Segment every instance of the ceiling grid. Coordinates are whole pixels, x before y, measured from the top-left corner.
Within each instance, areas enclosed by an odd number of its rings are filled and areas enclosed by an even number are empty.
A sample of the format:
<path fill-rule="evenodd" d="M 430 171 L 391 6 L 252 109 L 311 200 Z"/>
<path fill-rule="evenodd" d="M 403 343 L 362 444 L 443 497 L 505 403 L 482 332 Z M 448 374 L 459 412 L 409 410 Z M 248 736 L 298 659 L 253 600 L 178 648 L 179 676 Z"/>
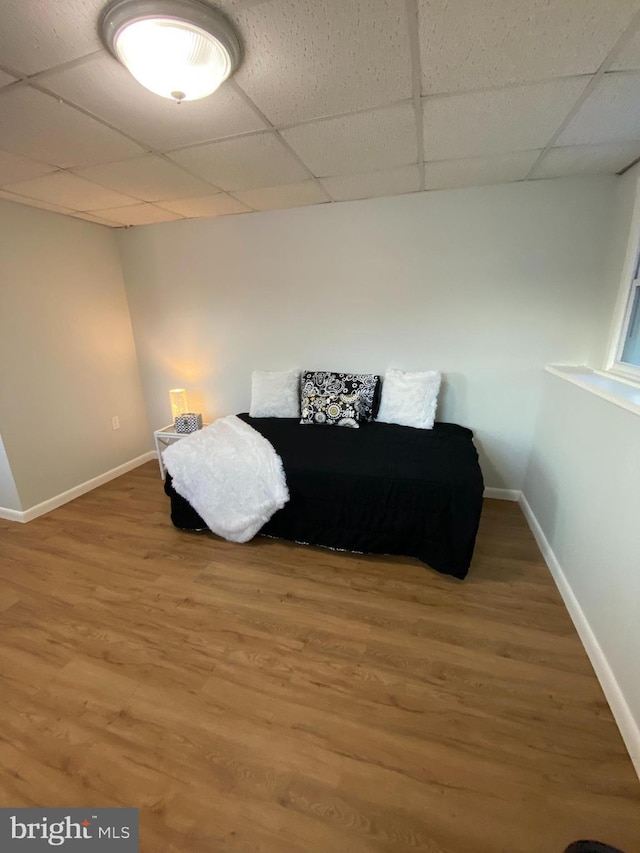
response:
<path fill-rule="evenodd" d="M 144 90 L 102 46 L 96 26 L 105 0 L 62 0 L 45 6 L 24 0 L 3 0 L 3 26 L 0 33 L 0 197 L 114 227 L 337 202 L 345 200 L 506 182 L 622 172 L 640 157 L 640 0 L 367 0 L 210 0 L 230 21 L 242 41 L 244 58 L 235 76 L 208 98 L 177 104 Z"/>

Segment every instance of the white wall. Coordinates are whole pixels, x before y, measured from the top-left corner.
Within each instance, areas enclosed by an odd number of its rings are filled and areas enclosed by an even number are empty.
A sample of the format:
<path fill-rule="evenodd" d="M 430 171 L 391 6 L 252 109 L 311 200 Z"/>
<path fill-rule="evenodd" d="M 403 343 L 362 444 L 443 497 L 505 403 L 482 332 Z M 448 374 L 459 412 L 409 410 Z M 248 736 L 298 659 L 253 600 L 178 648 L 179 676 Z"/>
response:
<path fill-rule="evenodd" d="M 640 773 L 640 577 L 640 416 L 558 377 L 547 374 L 524 485 L 524 496 L 554 557 L 589 628 L 587 646 L 607 692 L 637 768 Z M 594 327 L 596 367 L 604 367 L 617 302 L 625 272 L 625 258 L 636 254 L 640 235 L 633 233 L 633 218 L 640 168 L 635 168 L 616 181 L 616 193 L 611 214 L 611 241 L 601 289 L 600 320 Z"/>
<path fill-rule="evenodd" d="M 546 374 L 544 394 L 525 483 L 524 493 L 620 688 L 635 722 L 636 730 L 640 727 L 640 417 L 560 378 Z M 632 755 L 640 767 L 640 754 Z"/>
<path fill-rule="evenodd" d="M 104 227 L 0 200 L 0 430 L 21 503 L 25 510 L 126 462 L 151 449 L 151 439 L 146 418 L 127 303 L 114 233 Z M 119 415 L 122 429 L 113 432 L 110 418 Z"/>
<path fill-rule="evenodd" d="M 192 391 L 193 408 L 211 416 L 248 409 L 251 369 L 322 368 L 382 373 L 388 365 L 407 370 L 441 368 L 447 381 L 438 417 L 473 427 L 480 448 L 486 484 L 495 487 L 521 489 L 539 400 L 543 366 L 550 362 L 591 363 L 597 354 L 594 342 L 615 181 L 612 177 L 527 183 L 414 195 L 284 211 L 156 225 L 118 233 L 146 401 L 153 427 L 169 423 L 168 388 L 184 385 Z"/>

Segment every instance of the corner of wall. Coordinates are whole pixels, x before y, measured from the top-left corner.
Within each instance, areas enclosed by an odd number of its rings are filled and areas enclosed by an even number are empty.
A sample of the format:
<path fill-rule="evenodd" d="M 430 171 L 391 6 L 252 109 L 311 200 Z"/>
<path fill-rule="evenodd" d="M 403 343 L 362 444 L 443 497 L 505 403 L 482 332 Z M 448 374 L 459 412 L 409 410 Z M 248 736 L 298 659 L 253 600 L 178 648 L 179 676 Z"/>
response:
<path fill-rule="evenodd" d="M 1 435 L 0 436 L 0 518 L 4 518 L 10 520 L 15 520 L 14 515 L 21 512 L 23 508 L 9 461 L 4 446 Z"/>
<path fill-rule="evenodd" d="M 521 493 L 519 502 L 526 519 L 543 556 L 596 674 L 637 774 L 640 779 L 640 727 L 636 721 L 612 668 L 591 626 L 541 525 L 535 515 L 525 493 Z"/>

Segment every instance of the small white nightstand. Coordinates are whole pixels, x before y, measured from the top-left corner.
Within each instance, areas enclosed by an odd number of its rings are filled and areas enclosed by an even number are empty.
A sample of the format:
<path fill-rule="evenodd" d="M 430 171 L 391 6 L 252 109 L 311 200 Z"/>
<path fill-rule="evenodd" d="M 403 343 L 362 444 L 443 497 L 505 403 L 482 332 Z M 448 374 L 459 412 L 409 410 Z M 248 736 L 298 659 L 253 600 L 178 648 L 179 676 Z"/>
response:
<path fill-rule="evenodd" d="M 161 450 L 192 433 L 177 433 L 173 424 L 169 425 L 154 431 L 154 440 L 159 464 L 161 479 L 165 479 L 166 473 L 166 469 L 163 463 Z M 209 424 L 204 423 L 203 428 Z"/>

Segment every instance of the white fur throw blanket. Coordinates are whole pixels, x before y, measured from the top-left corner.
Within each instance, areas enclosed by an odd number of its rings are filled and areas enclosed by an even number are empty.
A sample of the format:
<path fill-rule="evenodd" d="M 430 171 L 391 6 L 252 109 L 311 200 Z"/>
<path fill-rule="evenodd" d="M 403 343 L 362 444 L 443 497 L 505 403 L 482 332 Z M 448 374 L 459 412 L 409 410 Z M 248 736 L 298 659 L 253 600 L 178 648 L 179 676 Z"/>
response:
<path fill-rule="evenodd" d="M 171 475 L 175 490 L 190 503 L 214 533 L 230 541 L 245 542 L 251 539 L 278 509 L 282 508 L 290 499 L 281 459 L 270 443 L 255 430 L 234 415 L 217 420 L 209 426 L 190 434 L 167 448 L 163 453 L 164 464 Z"/>

